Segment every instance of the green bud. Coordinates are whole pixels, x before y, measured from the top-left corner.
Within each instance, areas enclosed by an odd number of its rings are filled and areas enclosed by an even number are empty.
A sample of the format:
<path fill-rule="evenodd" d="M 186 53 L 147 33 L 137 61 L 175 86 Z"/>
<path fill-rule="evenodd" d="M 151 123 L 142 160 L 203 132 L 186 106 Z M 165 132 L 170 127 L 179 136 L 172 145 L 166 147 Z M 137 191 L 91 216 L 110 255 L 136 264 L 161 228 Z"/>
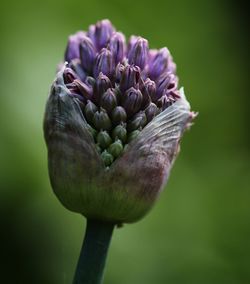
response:
<path fill-rule="evenodd" d="M 123 151 L 123 147 L 122 143 L 119 139 L 117 140 L 109 146 L 108 150 L 110 154 L 112 154 L 113 157 L 116 158 L 120 156 Z"/>
<path fill-rule="evenodd" d="M 97 144 L 96 143 L 96 148 L 98 153 L 101 154 L 102 152 L 102 151 L 101 147 Z"/>
<path fill-rule="evenodd" d="M 121 124 L 119 125 L 118 125 L 114 128 L 112 132 L 112 136 L 113 140 L 117 139 L 117 138 L 121 140 L 124 144 L 126 142 L 127 138 L 127 131 L 125 127 L 126 126 Z"/>
<path fill-rule="evenodd" d="M 105 110 L 101 108 L 101 110 L 96 112 L 94 115 L 93 119 L 93 123 L 95 127 L 99 130 L 110 130 L 112 126 L 111 121 L 106 111 L 107 110 Z"/>
<path fill-rule="evenodd" d="M 132 131 L 137 129 L 141 127 L 142 129 L 147 123 L 147 118 L 145 114 L 146 113 L 142 111 L 140 112 L 134 116 L 132 120 L 128 123 L 128 131 Z"/>
<path fill-rule="evenodd" d="M 97 142 L 103 150 L 104 149 L 106 148 L 111 144 L 112 140 L 107 131 L 100 131 L 97 136 Z"/>
<path fill-rule="evenodd" d="M 87 125 L 88 130 L 95 140 L 97 133 L 97 131 L 92 127 L 88 124 Z"/>
<path fill-rule="evenodd" d="M 85 107 L 85 116 L 88 122 L 91 123 L 92 123 L 94 114 L 95 114 L 98 109 L 96 105 L 92 102 L 89 99 Z"/>
<path fill-rule="evenodd" d="M 116 125 L 122 122 L 126 122 L 127 118 L 127 116 L 126 112 L 124 108 L 120 106 L 118 106 L 114 108 L 112 112 L 112 122 Z"/>
<path fill-rule="evenodd" d="M 139 134 L 140 132 L 140 130 L 135 130 L 131 132 L 128 137 L 128 143 L 135 139 Z"/>
<path fill-rule="evenodd" d="M 111 154 L 105 150 L 104 150 L 101 155 L 101 157 L 103 161 L 105 166 L 107 167 L 111 165 L 114 159 L 112 155 L 113 154 Z"/>

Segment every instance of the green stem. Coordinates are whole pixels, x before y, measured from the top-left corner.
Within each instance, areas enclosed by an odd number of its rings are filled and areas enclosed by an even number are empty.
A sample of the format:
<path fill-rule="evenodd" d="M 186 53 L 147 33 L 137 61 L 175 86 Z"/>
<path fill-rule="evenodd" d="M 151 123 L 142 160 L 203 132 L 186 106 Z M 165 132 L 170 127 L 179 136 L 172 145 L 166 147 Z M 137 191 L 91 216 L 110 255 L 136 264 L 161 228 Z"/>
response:
<path fill-rule="evenodd" d="M 98 284 L 102 283 L 104 267 L 110 242 L 115 224 L 101 221 L 93 220 L 88 219 L 86 228 L 85 235 L 78 262 L 74 278 L 73 284 Z"/>

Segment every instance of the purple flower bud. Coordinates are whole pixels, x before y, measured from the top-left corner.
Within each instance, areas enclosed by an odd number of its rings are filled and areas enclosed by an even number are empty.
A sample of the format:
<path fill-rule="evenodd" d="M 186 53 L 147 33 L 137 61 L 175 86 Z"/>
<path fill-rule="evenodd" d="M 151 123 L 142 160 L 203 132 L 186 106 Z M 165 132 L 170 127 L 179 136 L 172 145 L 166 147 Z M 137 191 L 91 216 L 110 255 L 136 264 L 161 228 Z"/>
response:
<path fill-rule="evenodd" d="M 76 58 L 72 60 L 71 61 L 69 64 L 69 68 L 71 68 L 77 75 L 81 80 L 82 81 L 84 81 L 86 79 L 86 75 L 87 76 L 85 71 L 83 70 L 80 59 Z"/>
<path fill-rule="evenodd" d="M 99 50 L 106 46 L 112 34 L 115 30 L 110 21 L 108 20 L 104 20 L 97 22 L 98 23 L 94 26 L 90 26 L 88 33 L 88 35 L 93 41 L 94 42 L 97 49 L 98 50 Z"/>
<path fill-rule="evenodd" d="M 122 106 L 118 106 L 114 108 L 112 112 L 112 122 L 116 125 L 122 122 L 125 122 L 127 119 L 127 115 L 125 110 Z"/>
<path fill-rule="evenodd" d="M 153 101 L 156 99 L 156 86 L 155 82 L 151 80 L 148 77 L 145 82 L 145 88 L 148 94 Z"/>
<path fill-rule="evenodd" d="M 140 67 L 142 70 L 145 66 L 147 61 L 148 55 L 148 42 L 147 40 L 140 37 L 139 36 L 137 40 L 135 43 L 131 44 L 131 46 L 128 52 L 128 62 L 131 64 L 133 64 Z"/>
<path fill-rule="evenodd" d="M 82 67 L 89 73 L 91 73 L 93 69 L 93 66 L 96 54 L 95 48 L 90 38 L 86 36 L 82 39 L 82 40 L 80 44 L 80 55 Z"/>
<path fill-rule="evenodd" d="M 101 72 L 105 75 L 109 77 L 111 77 L 114 71 L 114 64 L 112 55 L 110 50 L 103 48 L 97 57 L 95 62 L 94 69 L 94 75 L 96 79 L 100 73 Z"/>
<path fill-rule="evenodd" d="M 157 81 L 157 85 L 156 96 L 158 100 L 167 90 L 167 89 L 172 90 L 176 88 L 177 88 L 176 79 L 175 75 L 170 73 L 163 73 L 159 78 Z"/>
<path fill-rule="evenodd" d="M 70 68 L 65 68 L 63 74 L 63 76 L 65 84 L 69 84 L 73 82 L 74 80 L 78 79 L 78 77 L 76 73 Z"/>
<path fill-rule="evenodd" d="M 87 85 L 78 79 L 76 79 L 72 84 L 76 89 L 77 91 L 78 89 L 78 93 L 82 94 L 86 99 L 91 99 L 93 91 L 92 88 Z"/>
<path fill-rule="evenodd" d="M 137 112 L 140 108 L 142 101 L 143 97 L 141 91 L 132 87 L 126 91 L 124 95 L 123 102 L 122 104 L 127 113 L 128 117 L 130 117 Z"/>
<path fill-rule="evenodd" d="M 109 44 L 109 48 L 112 54 L 114 59 L 115 65 L 122 61 L 124 57 L 125 53 L 125 39 L 123 34 L 122 33 L 116 32 L 115 34 L 114 32 L 110 39 Z"/>
<path fill-rule="evenodd" d="M 169 57 L 170 55 L 169 50 L 165 47 L 161 49 L 155 54 L 155 55 L 149 65 L 149 74 L 150 78 L 154 80 L 158 77 L 164 72 L 166 71 L 168 64 Z"/>
<path fill-rule="evenodd" d="M 117 105 L 117 101 L 116 96 L 114 90 L 115 89 L 110 88 L 102 95 L 101 99 L 100 106 L 104 108 L 109 114 Z"/>
<path fill-rule="evenodd" d="M 44 123 L 44 134 L 48 149 L 49 168 L 52 187 L 60 200 L 68 209 L 82 214 L 88 218 L 93 218 L 114 223 L 133 222 L 143 217 L 149 210 L 165 184 L 174 160 L 177 154 L 180 139 L 184 132 L 190 124 L 195 115 L 190 110 L 190 106 L 184 95 L 183 89 L 178 90 L 178 79 L 175 73 L 175 65 L 167 49 L 149 50 L 147 41 L 140 37 L 131 37 L 127 48 L 122 34 L 114 32 L 114 28 L 108 20 L 104 20 L 89 28 L 87 36 L 82 31 L 70 37 L 65 55 L 70 64 L 61 65 L 51 89 L 51 93 L 47 102 Z"/>
<path fill-rule="evenodd" d="M 131 87 L 137 87 L 138 82 L 139 84 L 140 74 L 140 68 L 137 66 L 127 65 L 124 70 L 121 76 L 120 89 L 123 92 L 130 88 Z"/>
<path fill-rule="evenodd" d="M 80 53 L 79 48 L 80 43 L 85 36 L 85 33 L 81 31 L 79 31 L 73 35 L 69 36 L 68 43 L 65 53 L 65 61 L 67 61 L 69 62 L 74 59 L 80 57 Z"/>
<path fill-rule="evenodd" d="M 119 84 L 121 80 L 122 74 L 125 68 L 124 64 L 120 63 L 118 63 L 115 70 L 115 75 L 116 83 L 117 83 Z"/>
<path fill-rule="evenodd" d="M 135 44 L 137 41 L 139 37 L 134 35 L 133 35 L 129 38 L 128 47 L 128 51 L 131 50 L 131 49 Z"/>
<path fill-rule="evenodd" d="M 94 89 L 94 95 L 93 97 L 94 101 L 98 102 L 99 104 L 100 100 L 100 99 L 103 93 L 107 91 L 107 89 L 112 87 L 111 81 L 110 80 L 107 76 L 102 73 L 100 73 L 96 80 L 96 83 Z"/>

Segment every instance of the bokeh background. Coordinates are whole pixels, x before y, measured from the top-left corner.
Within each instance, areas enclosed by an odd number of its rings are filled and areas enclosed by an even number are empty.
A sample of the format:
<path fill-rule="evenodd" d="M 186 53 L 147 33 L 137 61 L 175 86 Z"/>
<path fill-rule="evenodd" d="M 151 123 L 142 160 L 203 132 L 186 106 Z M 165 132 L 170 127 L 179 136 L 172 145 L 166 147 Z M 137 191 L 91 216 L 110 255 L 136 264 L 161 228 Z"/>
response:
<path fill-rule="evenodd" d="M 127 36 L 134 34 L 141 35 L 149 40 L 151 47 L 158 48 L 166 46 L 170 49 L 178 66 L 179 77 L 194 110 L 199 111 L 199 115 L 191 131 L 186 134 L 182 142 L 182 151 L 174 167 L 166 189 L 150 214 L 140 222 L 115 230 L 106 268 L 105 283 L 114 284 L 245 284 L 250 283 L 250 200 L 249 179 L 250 175 L 249 156 L 249 97 L 248 80 L 249 50 L 247 22 L 248 12 L 242 1 L 162 1 L 158 0 L 150 1 L 102 1 L 95 0 L 87 1 L 67 0 L 20 1 L 2 0 L 1 4 L 0 85 L 0 185 L 1 250 L 0 283 L 65 284 L 71 283 L 85 228 L 85 221 L 81 216 L 65 210 L 53 194 L 48 180 L 46 150 L 42 130 L 42 122 L 45 103 L 51 83 L 54 78 L 56 65 L 62 59 L 68 35 L 101 19 L 108 18 Z"/>

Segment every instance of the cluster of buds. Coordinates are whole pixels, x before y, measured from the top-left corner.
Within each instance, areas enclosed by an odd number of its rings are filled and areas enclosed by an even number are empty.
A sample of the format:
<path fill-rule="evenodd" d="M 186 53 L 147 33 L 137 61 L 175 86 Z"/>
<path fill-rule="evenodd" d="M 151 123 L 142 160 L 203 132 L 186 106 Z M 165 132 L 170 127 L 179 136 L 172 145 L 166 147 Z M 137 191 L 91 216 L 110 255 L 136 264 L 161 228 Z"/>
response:
<path fill-rule="evenodd" d="M 180 137 L 192 120 L 193 115 L 182 91 L 178 89 L 178 78 L 176 74 L 176 66 L 168 49 L 153 50 L 149 48 L 147 39 L 137 36 L 132 36 L 126 45 L 124 34 L 116 31 L 109 20 L 104 20 L 90 26 L 88 32 L 79 32 L 69 37 L 68 43 L 65 53 L 65 63 L 61 65 L 52 89 L 47 105 L 44 127 L 46 140 L 49 152 L 49 162 L 51 182 L 54 189 L 63 204 L 73 211 L 82 212 L 85 216 L 96 217 L 108 220 L 125 221 L 129 222 L 140 218 L 151 206 L 165 182 L 178 148 Z M 90 195 L 94 195 L 99 192 L 99 203 L 92 200 L 89 206 Z M 71 194 L 65 189 L 69 183 L 74 184 Z M 141 196 L 141 201 L 134 208 L 134 200 Z M 109 186 L 109 199 L 104 193 Z M 96 211 L 93 206 L 104 206 Z M 81 197 L 83 204 L 76 197 Z M 61 177 L 66 174 L 67 179 Z M 62 150 L 57 150 L 59 145 Z M 81 184 L 85 179 L 85 185 Z M 109 206 L 115 200 L 115 204 Z M 128 192 L 132 193 L 130 197 Z"/>
<path fill-rule="evenodd" d="M 108 20 L 104 20 L 90 27 L 88 33 L 78 32 L 70 37 L 65 54 L 65 60 L 69 63 L 63 72 L 64 81 L 72 96 L 79 100 L 83 114 L 88 124 L 89 129 L 95 141 L 99 153 L 100 153 L 106 167 L 110 166 L 114 160 L 118 158 L 126 147 L 154 117 L 173 103 L 179 98 L 178 81 L 175 71 L 175 65 L 167 48 L 163 48 L 159 50 L 149 50 L 148 41 L 141 37 L 132 36 L 126 46 L 124 34 L 116 31 Z"/>

